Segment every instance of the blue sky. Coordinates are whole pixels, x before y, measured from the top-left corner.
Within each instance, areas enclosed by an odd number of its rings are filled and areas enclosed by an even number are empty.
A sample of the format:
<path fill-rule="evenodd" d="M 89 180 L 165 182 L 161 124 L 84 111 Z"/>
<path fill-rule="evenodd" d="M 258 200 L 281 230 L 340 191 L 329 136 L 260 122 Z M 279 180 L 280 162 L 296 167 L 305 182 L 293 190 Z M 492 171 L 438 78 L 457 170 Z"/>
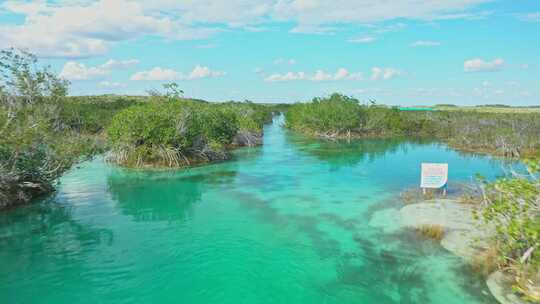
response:
<path fill-rule="evenodd" d="M 74 95 L 103 94 L 142 94 L 167 82 L 177 82 L 188 96 L 217 101 L 246 99 L 262 102 L 287 102 L 302 101 L 334 92 L 341 92 L 365 100 L 375 100 L 379 103 L 409 105 L 448 103 L 463 105 L 502 103 L 514 105 L 540 105 L 540 1 L 441 0 L 435 1 L 402 0 L 388 1 L 362 0 L 180 0 L 131 1 L 127 0 L 75 1 L 44 1 L 0 1 L 0 48 L 15 47 L 27 49 L 34 53 L 72 83 L 70 93 Z"/>

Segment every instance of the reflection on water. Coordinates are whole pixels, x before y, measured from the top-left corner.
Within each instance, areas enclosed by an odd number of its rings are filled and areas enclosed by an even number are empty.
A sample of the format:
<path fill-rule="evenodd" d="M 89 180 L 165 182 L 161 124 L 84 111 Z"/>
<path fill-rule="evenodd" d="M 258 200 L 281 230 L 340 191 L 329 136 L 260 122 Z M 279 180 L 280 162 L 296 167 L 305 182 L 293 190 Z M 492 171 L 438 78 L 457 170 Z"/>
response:
<path fill-rule="evenodd" d="M 378 158 L 383 157 L 387 154 L 397 153 L 395 152 L 407 153 L 408 148 L 412 145 L 416 146 L 423 145 L 432 144 L 434 141 L 422 140 L 417 140 L 413 141 L 402 138 L 374 139 L 358 139 L 348 140 L 344 139 L 332 140 L 320 140 L 315 138 L 311 138 L 291 133 L 286 136 L 288 142 L 301 152 L 314 157 L 322 161 L 328 162 L 332 167 L 337 168 L 345 166 L 353 166 L 362 162 L 373 162 Z"/>
<path fill-rule="evenodd" d="M 123 214 L 132 215 L 136 221 L 180 220 L 184 218 L 191 205 L 197 202 L 201 199 L 201 184 L 197 182 L 197 176 L 182 179 L 176 178 L 162 179 L 152 183 L 148 183 L 144 178 L 134 177 L 129 174 L 121 174 L 117 173 L 108 176 L 108 190 L 114 200 L 118 202 L 118 206 Z"/>
<path fill-rule="evenodd" d="M 263 147 L 236 150 L 232 161 L 176 171 L 152 172 L 109 167 L 99 158 L 62 177 L 59 190 L 53 197 L 28 207 L 0 213 L 0 303 L 253 303 L 493 303 L 483 280 L 472 273 L 469 268 L 434 242 L 418 239 L 416 234 L 396 229 L 386 231 L 368 226 L 372 214 L 384 208 L 400 208 L 396 193 L 418 184 L 419 164 L 424 161 L 449 162 L 451 181 L 467 181 L 478 172 L 491 179 L 502 173 L 500 161 L 460 154 L 435 143 L 392 140 L 321 141 L 290 133 L 280 127 L 283 117 L 266 127 Z"/>

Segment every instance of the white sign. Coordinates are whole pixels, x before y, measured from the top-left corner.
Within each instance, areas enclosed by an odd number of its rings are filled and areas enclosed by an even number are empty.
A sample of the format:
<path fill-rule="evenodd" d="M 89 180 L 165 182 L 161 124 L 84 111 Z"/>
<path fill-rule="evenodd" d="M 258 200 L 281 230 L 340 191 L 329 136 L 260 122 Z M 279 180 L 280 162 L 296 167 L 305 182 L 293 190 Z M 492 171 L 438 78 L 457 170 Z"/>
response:
<path fill-rule="evenodd" d="M 443 187 L 447 185 L 448 179 L 448 164 L 438 163 L 421 163 L 421 188 L 427 188 L 438 189 Z"/>

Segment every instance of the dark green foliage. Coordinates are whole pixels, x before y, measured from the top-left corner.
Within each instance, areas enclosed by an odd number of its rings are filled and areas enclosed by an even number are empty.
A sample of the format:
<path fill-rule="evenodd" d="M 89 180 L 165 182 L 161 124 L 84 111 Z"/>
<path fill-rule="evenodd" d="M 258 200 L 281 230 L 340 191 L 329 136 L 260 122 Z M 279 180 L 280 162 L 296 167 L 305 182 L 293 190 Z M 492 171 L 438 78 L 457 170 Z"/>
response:
<path fill-rule="evenodd" d="M 374 105 L 360 105 L 357 99 L 338 94 L 334 94 L 327 98 L 316 98 L 310 103 L 295 104 L 286 111 L 287 127 L 310 134 L 326 137 L 347 137 L 351 136 L 372 137 L 382 137 L 424 134 L 430 134 L 433 121 L 427 112 L 403 112 L 396 108 Z"/>
<path fill-rule="evenodd" d="M 287 126 L 292 129 L 321 136 L 335 137 L 344 134 L 348 134 L 359 126 L 359 122 L 365 114 L 365 109 L 358 104 L 358 100 L 344 95 L 334 94 L 327 98 L 314 98 L 311 103 L 299 103 L 290 107 L 286 113 L 287 121 Z"/>
<path fill-rule="evenodd" d="M 501 112 L 495 113 L 471 111 L 401 111 L 396 108 L 374 105 L 360 105 L 357 100 L 338 94 L 334 94 L 326 99 L 317 98 L 311 103 L 296 104 L 290 107 L 286 113 L 287 127 L 301 132 L 318 136 L 335 138 L 344 137 L 383 137 L 406 136 L 431 138 L 446 142 L 455 148 L 475 152 L 482 152 L 514 157 L 520 157 L 529 155 L 540 149 L 540 113 L 524 113 Z"/>
<path fill-rule="evenodd" d="M 0 51 L 0 208 L 28 201 L 35 196 L 52 191 L 55 180 L 75 163 L 87 157 L 103 151 L 103 146 L 96 135 L 117 110 L 133 103 L 126 101 L 107 103 L 99 98 L 67 98 L 68 82 L 59 78 L 46 67 L 40 67 L 35 56 L 23 51 L 10 49 Z"/>
<path fill-rule="evenodd" d="M 226 150 L 232 145 L 235 138 L 240 131 L 261 135 L 263 123 L 267 120 L 268 111 L 262 106 L 245 103 L 232 103 L 216 104 L 182 100 L 172 100 L 168 102 L 150 102 L 125 109 L 116 115 L 107 131 L 113 150 L 109 157 L 112 162 L 128 166 L 141 166 L 145 165 L 175 167 L 189 165 L 193 163 L 224 159 L 228 157 Z"/>
<path fill-rule="evenodd" d="M 116 96 L 86 96 L 84 97 L 72 97 L 64 98 L 60 104 L 60 118 L 63 124 L 67 127 L 82 133 L 91 134 L 99 133 L 110 124 L 113 116 L 119 111 L 128 107 L 143 102 L 135 98 Z"/>
<path fill-rule="evenodd" d="M 540 300 L 536 287 L 531 287 L 539 282 L 538 271 L 540 267 L 540 254 L 538 250 L 540 243 L 540 183 L 535 175 L 540 167 L 540 161 L 533 159 L 527 161 L 531 177 L 517 176 L 510 178 L 504 178 L 491 183 L 482 182 L 482 193 L 483 201 L 482 208 L 475 215 L 495 228 L 494 242 L 499 266 L 509 270 L 514 273 L 516 290 L 529 300 Z"/>

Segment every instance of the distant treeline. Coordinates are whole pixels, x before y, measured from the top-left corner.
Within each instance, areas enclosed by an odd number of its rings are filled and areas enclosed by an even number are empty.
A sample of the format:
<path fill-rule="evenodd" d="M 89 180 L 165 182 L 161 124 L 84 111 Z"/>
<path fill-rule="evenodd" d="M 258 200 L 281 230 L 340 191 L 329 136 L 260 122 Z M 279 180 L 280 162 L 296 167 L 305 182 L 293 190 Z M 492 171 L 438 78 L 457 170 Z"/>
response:
<path fill-rule="evenodd" d="M 533 112 L 529 113 L 461 111 L 457 110 L 449 111 L 401 111 L 397 108 L 377 105 L 361 105 L 357 99 L 339 94 L 334 94 L 325 98 L 315 98 L 309 103 L 298 103 L 290 107 L 286 113 L 286 127 L 304 133 L 325 138 L 362 137 L 372 138 L 405 136 L 414 137 L 433 138 L 447 143 L 454 148 L 474 152 L 490 153 L 500 155 L 514 157 L 520 157 L 535 154 L 540 148 L 540 113 Z"/>

